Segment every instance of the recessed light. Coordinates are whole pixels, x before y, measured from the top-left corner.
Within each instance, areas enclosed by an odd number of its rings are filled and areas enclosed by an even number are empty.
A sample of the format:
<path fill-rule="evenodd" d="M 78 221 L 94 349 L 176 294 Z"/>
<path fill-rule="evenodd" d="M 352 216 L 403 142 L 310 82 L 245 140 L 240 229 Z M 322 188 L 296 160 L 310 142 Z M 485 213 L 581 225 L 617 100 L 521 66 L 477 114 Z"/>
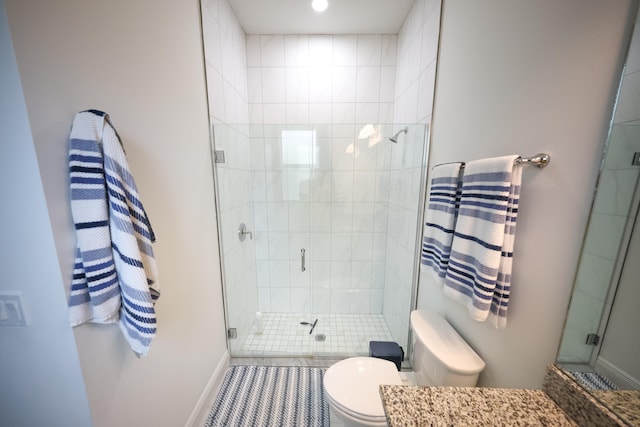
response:
<path fill-rule="evenodd" d="M 315 11 L 320 12 L 322 12 L 326 10 L 328 6 L 328 1 L 326 0 L 313 0 L 312 3 L 312 7 Z"/>

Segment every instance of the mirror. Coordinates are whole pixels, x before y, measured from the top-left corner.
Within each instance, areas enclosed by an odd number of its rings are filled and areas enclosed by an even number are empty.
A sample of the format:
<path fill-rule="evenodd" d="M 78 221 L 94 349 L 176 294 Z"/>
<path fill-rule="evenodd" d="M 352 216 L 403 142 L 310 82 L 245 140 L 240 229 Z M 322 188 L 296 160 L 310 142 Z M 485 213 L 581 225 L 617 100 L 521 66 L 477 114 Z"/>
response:
<path fill-rule="evenodd" d="M 640 167 L 640 27 L 637 20 L 629 48 L 608 139 L 605 145 L 598 183 L 589 223 L 584 242 L 557 362 L 568 373 L 595 398 L 612 410 L 618 406 L 617 397 L 623 396 L 628 404 L 640 406 L 640 361 L 637 356 L 640 351 L 640 313 L 637 309 L 637 303 L 640 299 L 640 267 L 637 262 L 640 257 L 640 226 L 637 222 L 640 202 L 640 187 L 638 183 Z M 631 390 L 622 392 L 610 391 L 616 389 Z"/>

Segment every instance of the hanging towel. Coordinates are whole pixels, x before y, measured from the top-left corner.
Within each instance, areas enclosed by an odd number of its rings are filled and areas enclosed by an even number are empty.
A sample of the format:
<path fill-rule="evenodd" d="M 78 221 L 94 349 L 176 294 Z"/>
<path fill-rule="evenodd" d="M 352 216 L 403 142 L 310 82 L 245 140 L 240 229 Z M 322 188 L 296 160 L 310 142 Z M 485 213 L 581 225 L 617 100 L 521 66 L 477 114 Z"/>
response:
<path fill-rule="evenodd" d="M 467 163 L 462 180 L 460 204 L 444 288 L 445 294 L 455 300 L 466 305 L 472 318 L 478 321 L 485 321 L 491 312 L 494 327 L 505 328 L 511 278 L 511 265 L 522 170 L 520 165 L 515 164 L 517 155 L 480 160 Z"/>
<path fill-rule="evenodd" d="M 79 113 L 75 117 L 70 139 L 71 208 L 77 235 L 76 259 L 69 303 L 70 307 L 70 323 L 74 326 L 87 322 L 100 323 L 111 323 L 119 320 L 120 328 L 133 351 L 139 355 L 146 355 L 156 331 L 156 320 L 154 304 L 160 295 L 157 280 L 157 271 L 152 247 L 155 237 L 131 175 L 121 142 L 107 115 L 101 111 L 92 110 Z"/>
<path fill-rule="evenodd" d="M 434 277 L 439 284 L 443 283 L 448 265 L 459 200 L 460 181 L 459 174 L 463 163 L 450 163 L 435 166 L 432 170 L 432 177 L 424 228 L 421 255 L 421 263 Z"/>
<path fill-rule="evenodd" d="M 69 321 L 73 327 L 88 321 L 95 323 L 113 323 L 118 321 L 120 306 L 120 292 L 111 247 L 111 240 L 109 226 L 109 213 L 104 166 L 101 144 L 103 125 L 103 117 L 95 117 L 86 113 L 78 113 L 71 130 L 69 159 L 71 210 L 75 225 L 77 242 L 74 268 L 69 301 Z"/>

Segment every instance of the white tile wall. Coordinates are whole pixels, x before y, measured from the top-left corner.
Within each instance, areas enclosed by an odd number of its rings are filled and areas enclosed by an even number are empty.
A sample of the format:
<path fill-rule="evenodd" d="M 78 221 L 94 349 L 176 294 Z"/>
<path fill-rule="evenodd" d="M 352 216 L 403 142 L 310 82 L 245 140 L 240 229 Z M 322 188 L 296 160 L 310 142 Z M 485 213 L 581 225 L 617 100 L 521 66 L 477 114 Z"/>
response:
<path fill-rule="evenodd" d="M 399 319 L 391 329 L 406 328 L 397 335 L 405 337 L 411 292 L 413 257 L 422 162 L 413 158 L 420 150 L 415 146 L 423 140 L 423 126 L 417 124 L 403 142 L 393 146 L 385 139 L 358 140 L 355 134 L 361 128 L 352 124 L 321 126 L 269 126 L 253 124 L 249 133 L 258 136 L 250 138 L 250 153 L 258 158 L 249 160 L 248 165 L 252 165 L 253 207 L 255 222 L 255 248 L 257 261 L 258 287 L 277 289 L 276 293 L 260 292 L 260 307 L 268 307 L 272 310 L 297 310 L 303 305 L 315 311 L 364 313 L 369 311 L 382 312 L 383 305 L 394 311 L 403 310 L 403 314 L 395 314 L 393 319 Z M 289 154 L 283 149 L 281 131 L 316 129 L 316 153 Z M 302 272 L 300 266 L 300 251 L 303 247 L 306 251 L 306 271 Z M 384 299 L 385 279 L 393 282 L 387 291 L 395 296 Z M 302 295 L 300 287 L 325 290 Z M 285 301 L 276 301 L 275 297 L 287 293 Z M 382 131 L 386 135 L 394 127 L 386 125 Z M 387 257 L 388 250 L 399 252 Z M 315 303 L 315 294 L 323 300 Z M 303 163 L 291 164 L 292 158 Z"/>
<path fill-rule="evenodd" d="M 311 123 L 330 123 L 317 129 L 316 144 L 307 167 L 292 170 L 282 162 L 281 129 L 275 126 L 266 131 L 273 139 L 251 138 L 251 151 L 253 170 L 252 176 L 257 234 L 267 232 L 268 245 L 257 235 L 256 259 L 270 261 L 270 271 L 259 275 L 259 280 L 269 281 L 258 286 L 278 287 L 278 296 L 289 290 L 290 310 L 300 311 L 299 305 L 310 306 L 317 312 L 362 312 L 374 309 L 380 314 L 383 297 L 366 289 L 381 285 L 381 279 L 373 279 L 373 260 L 384 261 L 390 162 L 377 162 L 382 150 L 368 140 L 355 139 L 360 127 L 353 124 L 357 121 L 376 122 L 391 119 L 395 85 L 395 60 L 397 37 L 384 35 L 284 35 L 256 35 L 246 37 L 250 110 L 263 117 L 262 121 L 252 119 L 252 130 L 266 123 L 286 123 L 288 127 L 298 124 L 311 128 Z M 262 292 L 260 305 L 284 310 L 287 303 L 275 303 L 273 293 Z M 284 235 L 288 235 L 288 276 L 277 263 L 284 254 Z M 300 250 L 303 246 L 306 250 L 308 263 L 306 272 L 300 272 Z M 311 285 L 314 291 L 303 294 L 297 287 Z M 294 233 L 310 233 L 295 237 Z"/>
<path fill-rule="evenodd" d="M 269 304 L 268 293 L 263 289 L 258 291 L 256 277 L 269 277 L 268 263 L 258 263 L 256 259 L 268 243 L 265 239 L 247 240 L 241 243 L 237 237 L 237 228 L 241 222 L 245 222 L 249 230 L 255 230 L 252 200 L 266 200 L 266 187 L 251 178 L 250 168 L 264 161 L 264 156 L 251 156 L 247 123 L 249 119 L 248 98 L 254 100 L 261 95 L 260 87 L 248 86 L 247 72 L 254 72 L 247 67 L 247 45 L 244 33 L 226 0 L 202 1 L 203 38 L 205 51 L 209 107 L 214 130 L 216 149 L 225 150 L 226 163 L 219 166 L 217 177 L 218 196 L 225 282 L 229 322 L 237 328 L 241 339 L 249 333 L 254 313 L 259 309 L 258 300 L 267 308 Z M 252 84 L 259 81 L 250 79 Z M 259 208 L 264 211 L 264 203 Z"/>
<path fill-rule="evenodd" d="M 390 105 L 394 100 L 394 89 L 396 84 L 395 59 L 397 35 L 250 35 L 246 37 L 247 71 L 250 111 L 263 111 L 265 122 L 278 123 L 275 117 L 282 117 L 280 123 L 344 123 L 353 123 L 359 119 L 373 122 L 390 121 Z M 278 115 L 283 111 L 285 116 Z"/>
<path fill-rule="evenodd" d="M 383 161 L 390 161 L 390 179 L 381 183 L 377 191 L 389 194 L 389 205 L 387 209 L 379 206 L 381 218 L 387 217 L 386 249 L 383 313 L 395 340 L 402 345 L 406 345 L 413 277 L 413 260 L 416 255 L 416 227 L 423 155 L 424 134 L 414 127 L 410 127 L 409 133 L 400 135 L 398 144 L 393 146 L 389 156 L 384 156 Z M 417 0 L 412 7 L 400 31 L 397 46 L 397 66 L 395 70 L 388 70 L 383 67 L 383 74 L 395 71 L 394 110 L 394 123 L 430 123 L 433 100 L 441 4 L 441 0 Z M 376 229 L 384 226 L 382 220 L 376 220 Z M 380 93 L 386 99 L 387 93 Z M 389 133 L 395 133 L 398 128 Z"/>

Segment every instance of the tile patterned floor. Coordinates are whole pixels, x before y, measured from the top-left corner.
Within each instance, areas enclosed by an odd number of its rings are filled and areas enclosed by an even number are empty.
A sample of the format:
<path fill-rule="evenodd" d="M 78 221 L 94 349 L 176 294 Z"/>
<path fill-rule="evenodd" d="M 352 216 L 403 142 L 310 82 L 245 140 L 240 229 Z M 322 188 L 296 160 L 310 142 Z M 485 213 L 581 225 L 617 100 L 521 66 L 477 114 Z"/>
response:
<path fill-rule="evenodd" d="M 390 331 L 382 315 L 374 314 L 320 314 L 316 315 L 283 313 L 263 313 L 264 331 L 258 335 L 254 325 L 239 354 L 233 356 L 248 357 L 289 357 L 293 356 L 336 357 L 364 356 L 368 354 L 369 341 L 393 341 Z M 313 323 L 317 317 L 318 321 L 311 335 L 309 334 L 310 326 L 299 324 L 303 321 Z M 324 342 L 315 340 L 318 334 L 324 334 L 326 338 Z"/>

